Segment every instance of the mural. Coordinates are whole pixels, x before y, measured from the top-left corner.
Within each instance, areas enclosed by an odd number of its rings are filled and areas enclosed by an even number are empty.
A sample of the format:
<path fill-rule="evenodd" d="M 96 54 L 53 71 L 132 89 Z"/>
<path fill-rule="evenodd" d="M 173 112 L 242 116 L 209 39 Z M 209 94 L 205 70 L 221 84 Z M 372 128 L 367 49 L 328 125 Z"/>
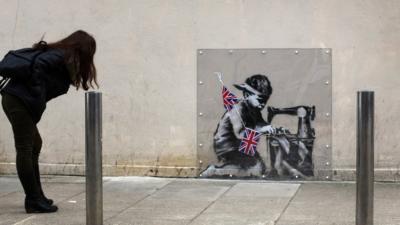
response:
<path fill-rule="evenodd" d="M 329 180 L 332 176 L 331 160 L 332 156 L 331 144 L 332 126 L 331 112 L 332 108 L 331 63 L 331 49 L 205 49 L 198 51 L 197 82 L 197 137 L 198 177 L 270 179 L 276 180 L 291 179 Z"/>
<path fill-rule="evenodd" d="M 311 126 L 311 122 L 315 117 L 315 106 L 299 106 L 281 109 L 272 107 L 268 107 L 268 122 L 263 119 L 261 112 L 265 107 L 272 93 L 272 88 L 271 83 L 266 75 L 257 74 L 249 77 L 241 84 L 236 84 L 233 86 L 242 92 L 243 98 L 241 99 L 231 92 L 228 89 L 223 83 L 221 73 L 216 73 L 222 85 L 222 102 L 226 110 L 217 126 L 213 140 L 213 148 L 220 164 L 210 165 L 199 175 L 203 177 L 223 176 L 232 174 L 232 170 L 248 172 L 247 176 L 267 176 L 272 177 L 289 175 L 289 176 L 306 178 L 308 176 L 313 176 L 312 151 L 315 132 Z M 298 117 L 298 130 L 297 134 L 291 134 L 289 130 L 283 127 L 275 128 L 271 122 L 273 118 L 278 114 L 295 115 Z M 271 166 L 272 170 L 267 173 L 265 163 L 256 149 L 261 136 L 266 136 L 270 151 Z"/>

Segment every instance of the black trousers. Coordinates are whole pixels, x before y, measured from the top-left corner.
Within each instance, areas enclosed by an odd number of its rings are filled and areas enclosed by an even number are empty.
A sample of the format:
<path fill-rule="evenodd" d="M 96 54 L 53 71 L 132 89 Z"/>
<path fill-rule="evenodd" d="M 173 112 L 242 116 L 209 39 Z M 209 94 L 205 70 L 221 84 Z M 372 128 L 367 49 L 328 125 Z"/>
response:
<path fill-rule="evenodd" d="M 32 199 L 37 199 L 44 195 L 41 186 L 39 167 L 39 156 L 42 145 L 42 140 L 36 125 L 25 105 L 19 98 L 3 92 L 2 101 L 2 105 L 5 113 L 12 126 L 14 137 L 16 152 L 16 165 L 19 178 L 25 192 L 27 198 Z"/>

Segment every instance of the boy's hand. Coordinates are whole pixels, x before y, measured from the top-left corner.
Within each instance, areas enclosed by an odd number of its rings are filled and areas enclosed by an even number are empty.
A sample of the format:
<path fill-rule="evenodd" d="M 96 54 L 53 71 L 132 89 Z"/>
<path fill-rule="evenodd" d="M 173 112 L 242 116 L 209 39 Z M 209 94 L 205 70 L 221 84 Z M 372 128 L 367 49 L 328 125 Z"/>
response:
<path fill-rule="evenodd" d="M 268 125 L 263 127 L 262 127 L 257 130 L 258 132 L 268 134 L 275 134 L 276 132 L 275 126 L 274 128 L 272 125 Z"/>

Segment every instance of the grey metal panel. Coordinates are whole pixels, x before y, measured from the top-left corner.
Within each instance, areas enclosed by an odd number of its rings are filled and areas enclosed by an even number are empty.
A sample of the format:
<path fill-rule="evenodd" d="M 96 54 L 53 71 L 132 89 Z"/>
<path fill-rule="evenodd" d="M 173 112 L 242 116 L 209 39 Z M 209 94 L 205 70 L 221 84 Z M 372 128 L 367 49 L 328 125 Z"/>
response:
<path fill-rule="evenodd" d="M 300 105 L 316 106 L 316 117 L 313 123 L 316 136 L 312 153 L 314 168 L 314 178 L 321 180 L 331 180 L 332 140 L 332 68 L 331 49 L 199 49 L 197 55 L 197 144 L 200 173 L 210 165 L 217 164 L 218 161 L 213 149 L 213 136 L 218 123 L 225 111 L 223 107 L 221 93 L 221 86 L 214 72 L 223 72 L 223 79 L 226 87 L 238 96 L 242 97 L 241 91 L 236 89 L 231 85 L 243 83 L 246 78 L 254 74 L 266 74 L 271 82 L 273 92 L 266 106 L 282 108 Z M 279 116 L 271 122 L 275 126 L 282 126 L 288 128 L 295 133 L 297 126 L 297 118 L 288 116 Z M 266 140 L 262 137 L 261 142 L 257 148 L 267 167 L 268 172 L 271 168 Z M 262 112 L 264 119 L 268 118 L 266 107 Z M 239 174 L 231 174 L 235 176 L 242 176 Z"/>

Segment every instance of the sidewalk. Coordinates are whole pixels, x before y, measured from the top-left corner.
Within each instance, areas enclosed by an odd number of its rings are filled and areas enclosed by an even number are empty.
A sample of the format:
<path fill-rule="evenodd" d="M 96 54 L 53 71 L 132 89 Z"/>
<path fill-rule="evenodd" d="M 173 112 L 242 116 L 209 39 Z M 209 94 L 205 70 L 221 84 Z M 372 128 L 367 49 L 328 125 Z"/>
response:
<path fill-rule="evenodd" d="M 176 179 L 141 177 L 105 177 L 104 182 L 104 224 L 128 225 L 210 225 L 214 224 L 243 225 L 273 225 L 353 225 L 355 216 L 355 183 L 321 182 L 291 183 L 281 182 L 241 180 Z M 57 176 L 44 178 L 44 189 L 48 196 L 54 199 L 59 207 L 59 212 L 52 214 L 25 214 L 23 206 L 24 194 L 17 177 L 0 177 L 0 225 L 31 225 L 66 225 L 85 224 L 85 177 L 65 177 Z M 375 188 L 375 225 L 400 225 L 400 184 L 384 183 L 376 183 Z"/>

